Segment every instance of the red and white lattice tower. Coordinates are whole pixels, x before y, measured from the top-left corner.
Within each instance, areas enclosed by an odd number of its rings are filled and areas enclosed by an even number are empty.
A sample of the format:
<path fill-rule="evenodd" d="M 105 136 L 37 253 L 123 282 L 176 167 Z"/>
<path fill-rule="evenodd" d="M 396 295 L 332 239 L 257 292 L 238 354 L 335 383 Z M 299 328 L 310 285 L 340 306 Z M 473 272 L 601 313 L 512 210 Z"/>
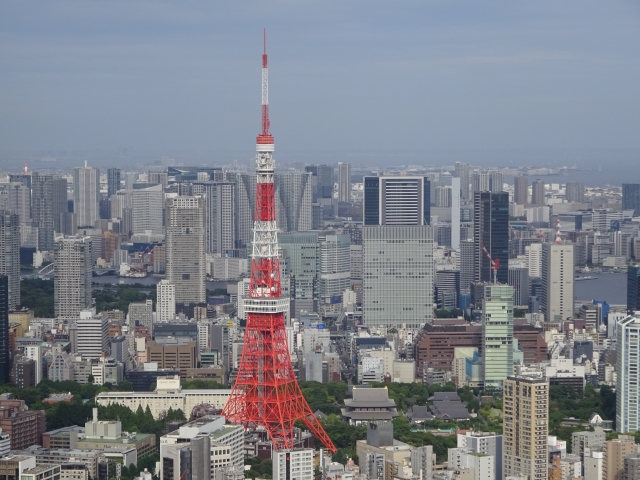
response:
<path fill-rule="evenodd" d="M 285 326 L 285 313 L 289 307 L 289 299 L 282 296 L 279 259 L 278 255 L 273 156 L 274 140 L 269 131 L 268 98 L 268 74 L 265 33 L 265 46 L 262 58 L 262 127 L 257 139 L 257 178 L 249 298 L 244 300 L 247 322 L 242 356 L 236 381 L 229 399 L 222 413 L 230 422 L 242 424 L 247 428 L 265 427 L 276 450 L 294 448 L 294 423 L 300 420 L 330 451 L 335 452 L 336 448 L 313 414 L 301 391 L 296 379 L 288 347 Z"/>

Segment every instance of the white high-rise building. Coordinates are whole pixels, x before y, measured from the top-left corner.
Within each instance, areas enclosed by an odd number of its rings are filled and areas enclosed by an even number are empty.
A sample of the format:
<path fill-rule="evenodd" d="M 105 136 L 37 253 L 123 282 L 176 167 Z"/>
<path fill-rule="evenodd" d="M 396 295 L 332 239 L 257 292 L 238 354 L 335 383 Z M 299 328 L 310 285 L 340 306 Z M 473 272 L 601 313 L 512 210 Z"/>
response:
<path fill-rule="evenodd" d="M 314 480 L 314 449 L 293 449 L 291 450 L 272 450 L 272 459 L 273 463 L 272 470 L 272 476 L 273 480 Z"/>
<path fill-rule="evenodd" d="M 429 445 L 427 446 L 415 447 L 411 449 L 411 468 L 413 477 L 419 480 L 432 480 L 433 471 L 436 458 L 433 452 L 433 446 Z"/>
<path fill-rule="evenodd" d="M 164 194 L 162 184 L 146 186 L 144 188 L 135 188 L 130 192 L 131 196 L 132 210 L 132 230 L 133 234 L 142 234 L 149 231 L 153 234 L 161 235 L 164 234 L 163 221 L 163 208 Z"/>
<path fill-rule="evenodd" d="M 167 280 L 175 286 L 175 296 L 176 304 L 191 304 L 204 303 L 206 299 L 206 289 L 205 285 L 206 275 L 204 222 L 204 197 L 179 196 L 167 200 L 166 217 L 166 238 Z"/>
<path fill-rule="evenodd" d="M 462 199 L 468 200 L 471 198 L 469 186 L 470 186 L 469 167 L 468 163 L 456 162 L 455 165 L 455 177 L 460 179 L 460 191 Z"/>
<path fill-rule="evenodd" d="M 31 189 L 25 184 L 21 182 L 11 182 L 7 188 L 8 197 L 7 200 L 7 207 L 10 212 L 19 215 L 19 223 L 28 223 L 31 218 Z"/>
<path fill-rule="evenodd" d="M 541 309 L 545 315 L 546 321 L 551 322 L 562 321 L 574 316 L 574 245 L 545 243 L 542 247 L 542 282 Z"/>
<path fill-rule="evenodd" d="M 616 430 L 623 433 L 640 431 L 640 378 L 638 373 L 640 365 L 640 316 L 630 315 L 617 323 L 617 359 L 616 370 L 617 374 L 616 397 Z"/>
<path fill-rule="evenodd" d="M 364 177 L 364 198 L 363 205 L 364 225 L 428 225 L 430 221 L 430 200 L 431 184 L 428 177 L 410 176 L 381 176 L 379 177 Z"/>
<path fill-rule="evenodd" d="M 95 308 L 94 309 L 84 310 L 79 313 L 80 318 L 76 321 L 77 331 L 77 345 L 75 346 L 76 352 L 86 358 L 99 358 L 110 353 L 110 339 L 108 327 L 109 323 L 108 317 L 103 314 L 96 315 Z"/>
<path fill-rule="evenodd" d="M 404 324 L 410 329 L 419 329 L 426 323 L 431 323 L 433 319 L 433 288 L 434 274 L 433 251 L 433 228 L 429 226 L 410 226 L 364 226 L 362 235 L 363 253 L 363 320 L 366 325 L 400 327 Z"/>
<path fill-rule="evenodd" d="M 529 272 L 529 277 L 542 278 L 542 243 L 533 243 L 533 244 L 525 246 L 525 253 L 527 265 Z"/>
<path fill-rule="evenodd" d="M 24 355 L 26 358 L 34 360 L 35 364 L 35 385 L 38 385 L 42 380 L 42 345 L 29 345 L 24 348 Z"/>
<path fill-rule="evenodd" d="M 92 242 L 90 237 L 76 236 L 63 238 L 57 241 L 55 245 L 54 297 L 55 303 L 55 313 L 57 318 L 77 318 L 81 310 L 88 308 L 92 302 Z"/>
<path fill-rule="evenodd" d="M 158 322 L 168 322 L 174 320 L 176 314 L 175 289 L 175 285 L 171 284 L 168 280 L 162 280 L 158 283 L 157 288 L 156 317 Z"/>
<path fill-rule="evenodd" d="M 503 436 L 495 433 L 477 432 L 473 431 L 457 435 L 457 447 L 460 448 L 468 449 L 479 454 L 489 455 L 493 457 L 494 461 L 494 479 L 499 480 L 503 479 L 502 478 Z"/>
<path fill-rule="evenodd" d="M 338 200 L 341 202 L 351 202 L 351 166 L 349 163 L 339 162 L 338 165 Z"/>
<path fill-rule="evenodd" d="M 321 303 L 330 303 L 330 297 L 342 296 L 344 290 L 350 287 L 350 237 L 347 233 L 338 235 L 327 235 L 319 240 L 318 257 L 318 295 Z"/>
<path fill-rule="evenodd" d="M 508 376 L 513 374 L 513 287 L 506 285 L 491 284 L 484 287 L 482 328 L 483 334 L 483 374 L 485 389 L 502 389 L 502 383 Z"/>
<path fill-rule="evenodd" d="M 448 459 L 447 468 L 449 471 L 466 470 L 468 469 L 473 471 L 473 480 L 492 480 L 497 479 L 495 469 L 495 460 L 493 456 L 485 454 L 480 454 L 471 450 L 463 448 L 448 448 Z"/>
<path fill-rule="evenodd" d="M 111 195 L 110 200 L 110 217 L 114 219 L 123 217 L 123 211 L 126 209 L 132 209 L 132 190 L 118 190 L 115 194 Z"/>
<path fill-rule="evenodd" d="M 94 227 L 96 222 L 99 218 L 99 208 L 100 178 L 100 173 L 99 169 L 87 166 L 85 161 L 85 167 L 75 167 L 73 174 L 73 187 L 74 213 L 76 216 L 76 224 L 80 227 Z"/>

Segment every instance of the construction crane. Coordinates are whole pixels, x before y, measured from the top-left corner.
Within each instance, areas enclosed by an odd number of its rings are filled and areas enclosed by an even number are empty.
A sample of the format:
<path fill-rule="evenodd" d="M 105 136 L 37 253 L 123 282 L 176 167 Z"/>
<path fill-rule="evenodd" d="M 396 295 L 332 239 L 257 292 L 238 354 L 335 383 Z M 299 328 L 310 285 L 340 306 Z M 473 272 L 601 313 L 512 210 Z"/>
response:
<path fill-rule="evenodd" d="M 499 258 L 495 259 L 496 260 L 493 259 L 483 243 L 480 243 L 481 247 L 488 258 L 490 262 L 492 270 L 493 270 L 494 284 L 497 284 L 497 273 L 499 268 L 500 260 Z"/>

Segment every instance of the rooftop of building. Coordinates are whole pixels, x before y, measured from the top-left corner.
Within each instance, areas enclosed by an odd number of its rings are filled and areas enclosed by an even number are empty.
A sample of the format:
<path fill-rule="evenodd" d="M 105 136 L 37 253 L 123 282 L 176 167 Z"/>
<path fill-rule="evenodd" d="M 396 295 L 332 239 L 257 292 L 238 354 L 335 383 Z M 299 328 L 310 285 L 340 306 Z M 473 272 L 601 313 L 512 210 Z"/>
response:
<path fill-rule="evenodd" d="M 86 437 L 78 441 L 89 443 L 108 443 L 116 445 L 123 445 L 140 442 L 144 441 L 150 437 L 154 436 L 154 434 L 149 434 L 137 432 L 127 433 L 128 432 L 123 432 L 121 437 L 117 438 L 88 438 Z"/>
<path fill-rule="evenodd" d="M 35 475 L 43 473 L 48 471 L 51 469 L 60 466 L 53 464 L 45 464 L 41 465 L 38 465 L 34 468 L 24 470 L 21 474 L 28 474 Z"/>
<path fill-rule="evenodd" d="M 66 433 L 67 434 L 71 432 L 84 433 L 85 429 L 85 427 L 81 426 L 77 426 L 73 425 L 75 426 L 64 427 L 46 432 L 43 434 L 48 435 L 54 435 Z"/>
<path fill-rule="evenodd" d="M 379 388 L 365 388 L 353 387 L 352 392 L 352 398 L 344 401 L 347 407 L 395 407 L 396 405 L 394 399 L 389 399 L 387 387 Z"/>

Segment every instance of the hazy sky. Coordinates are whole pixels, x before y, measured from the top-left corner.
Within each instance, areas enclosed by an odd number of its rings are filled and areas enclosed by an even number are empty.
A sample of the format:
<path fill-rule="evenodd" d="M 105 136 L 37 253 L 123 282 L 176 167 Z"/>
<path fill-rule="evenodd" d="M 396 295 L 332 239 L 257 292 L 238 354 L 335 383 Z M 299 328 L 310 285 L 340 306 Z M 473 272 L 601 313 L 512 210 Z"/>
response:
<path fill-rule="evenodd" d="M 82 150 L 126 148 L 155 151 L 252 152 L 260 120 L 260 68 L 263 27 L 267 27 L 272 125 L 277 151 L 411 151 L 430 149 L 640 148 L 640 2 L 636 0 L 535 0 L 525 1 L 331 0 L 235 1 L 49 0 L 45 1 L 0 1 L 0 152 L 58 149 Z"/>

